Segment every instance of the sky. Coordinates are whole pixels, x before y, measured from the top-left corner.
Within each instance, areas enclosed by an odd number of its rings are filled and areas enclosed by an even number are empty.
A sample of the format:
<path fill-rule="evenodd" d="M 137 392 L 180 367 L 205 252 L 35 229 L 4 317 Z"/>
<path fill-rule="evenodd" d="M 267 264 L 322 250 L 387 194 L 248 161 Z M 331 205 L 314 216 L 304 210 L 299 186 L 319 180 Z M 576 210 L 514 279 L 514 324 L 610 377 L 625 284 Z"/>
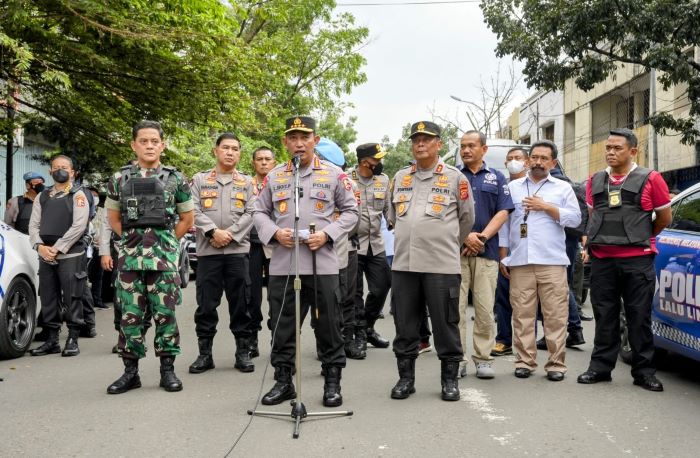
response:
<path fill-rule="evenodd" d="M 407 3 L 407 0 L 338 0 L 337 12 L 350 12 L 355 16 L 357 25 L 368 27 L 370 34 L 369 42 L 360 52 L 367 60 L 364 70 L 368 80 L 342 99 L 355 105 L 345 110 L 346 117 L 357 116 L 355 127 L 358 133 L 357 143 L 378 142 L 387 134 L 393 144 L 399 139 L 403 125 L 421 120 L 432 120 L 431 109 L 437 114 L 456 120 L 459 112 L 463 113 L 465 105 L 451 99 L 450 94 L 466 100 L 476 100 L 480 93 L 477 88 L 481 78 L 485 81 L 498 70 L 499 60 L 495 55 L 496 37 L 486 26 L 478 3 L 377 6 L 342 6 L 355 3 Z M 522 84 L 514 99 L 513 108 L 527 98 L 526 86 Z M 511 58 L 501 59 L 501 66 L 505 71 L 511 64 Z M 466 124 L 466 117 L 462 114 L 461 121 Z M 516 68 L 521 69 L 522 65 L 516 64 Z"/>

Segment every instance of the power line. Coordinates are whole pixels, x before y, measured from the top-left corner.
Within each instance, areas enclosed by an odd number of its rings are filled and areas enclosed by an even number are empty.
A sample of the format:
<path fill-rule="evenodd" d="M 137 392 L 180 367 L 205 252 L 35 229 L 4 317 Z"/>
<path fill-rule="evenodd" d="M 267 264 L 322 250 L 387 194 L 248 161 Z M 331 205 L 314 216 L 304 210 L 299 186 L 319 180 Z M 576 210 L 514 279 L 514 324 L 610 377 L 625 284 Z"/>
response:
<path fill-rule="evenodd" d="M 458 4 L 476 3 L 480 3 L 481 0 L 444 0 L 442 1 L 439 0 L 435 1 L 408 1 L 393 3 L 383 2 L 379 2 L 351 3 L 337 3 L 336 6 L 348 7 L 357 6 L 403 6 L 426 5 Z"/>

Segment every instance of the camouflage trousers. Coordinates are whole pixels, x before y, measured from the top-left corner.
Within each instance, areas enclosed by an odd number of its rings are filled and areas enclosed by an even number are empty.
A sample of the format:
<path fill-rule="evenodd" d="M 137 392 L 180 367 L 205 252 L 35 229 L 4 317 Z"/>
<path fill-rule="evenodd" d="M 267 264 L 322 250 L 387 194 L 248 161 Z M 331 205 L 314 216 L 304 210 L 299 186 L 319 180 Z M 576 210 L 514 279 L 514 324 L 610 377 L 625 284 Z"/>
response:
<path fill-rule="evenodd" d="M 143 338 L 145 312 L 150 308 L 156 328 L 154 343 L 156 356 L 180 355 L 179 341 L 180 337 L 174 309 L 182 300 L 179 272 L 149 271 L 119 271 L 115 287 L 117 299 L 121 305 L 122 311 L 118 345 L 119 353 L 122 357 L 137 359 L 145 357 L 144 336 Z"/>

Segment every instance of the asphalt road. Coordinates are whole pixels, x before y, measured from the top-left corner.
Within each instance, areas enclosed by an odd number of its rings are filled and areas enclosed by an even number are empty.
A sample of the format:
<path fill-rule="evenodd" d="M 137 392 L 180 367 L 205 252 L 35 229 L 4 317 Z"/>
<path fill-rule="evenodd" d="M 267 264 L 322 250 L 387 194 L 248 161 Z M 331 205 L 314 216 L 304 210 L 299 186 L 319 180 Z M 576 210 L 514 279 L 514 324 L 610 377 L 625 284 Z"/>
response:
<path fill-rule="evenodd" d="M 342 377 L 343 408 L 353 410 L 354 416 L 328 419 L 309 418 L 302 423 L 300 439 L 291 439 L 293 424 L 290 418 L 254 418 L 230 456 L 385 456 L 389 457 L 438 456 L 493 456 L 694 457 L 700 411 L 700 365 L 673 355 L 663 363 L 659 375 L 667 391 L 655 394 L 633 386 L 628 367 L 621 363 L 613 374 L 613 381 L 592 386 L 577 385 L 574 378 L 586 368 L 592 345 L 593 323 L 584 323 L 587 344 L 566 354 L 570 372 L 563 383 L 548 382 L 542 369 L 528 380 L 513 378 L 513 357 L 500 357 L 495 363 L 496 379 L 478 380 L 471 365 L 468 377 L 460 381 L 462 401 L 449 403 L 440 400 L 439 362 L 433 350 L 418 357 L 416 393 L 406 400 L 390 400 L 389 393 L 398 376 L 392 351 L 370 348 L 366 361 L 349 361 Z M 83 456 L 224 457 L 251 419 L 245 412 L 254 407 L 259 396 L 272 386 L 272 368 L 266 369 L 269 333 L 261 334 L 261 357 L 256 359 L 256 371 L 245 375 L 233 369 L 233 338 L 224 325 L 214 344 L 216 369 L 196 376 L 186 372 L 197 352 L 193 321 L 195 288 L 193 283 L 185 290 L 184 303 L 178 310 L 183 354 L 176 360 L 176 369 L 185 387 L 181 393 L 167 393 L 159 388 L 158 362 L 151 351 L 141 366 L 143 388 L 116 396 L 106 395 L 106 387 L 123 372 L 120 360 L 109 352 L 117 337 L 111 325 L 112 311 L 97 311 L 98 337 L 80 340 L 81 356 L 63 359 L 60 355 L 21 358 L 0 363 L 0 456 L 62 457 Z M 308 326 L 303 330 L 303 399 L 308 411 L 328 411 L 321 404 L 323 382 L 312 333 Z M 376 326 L 384 336 L 393 337 L 394 331 L 390 315 Z M 291 413 L 287 403 L 265 409 Z M 538 361 L 543 365 L 546 359 L 542 353 Z"/>

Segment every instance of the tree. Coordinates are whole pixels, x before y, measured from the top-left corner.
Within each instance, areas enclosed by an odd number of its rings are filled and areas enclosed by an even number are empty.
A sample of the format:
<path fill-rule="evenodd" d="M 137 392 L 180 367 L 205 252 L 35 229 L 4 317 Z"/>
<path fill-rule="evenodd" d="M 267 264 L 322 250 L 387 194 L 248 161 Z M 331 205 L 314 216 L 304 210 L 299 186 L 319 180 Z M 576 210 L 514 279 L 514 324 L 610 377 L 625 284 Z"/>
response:
<path fill-rule="evenodd" d="M 168 160 L 189 172 L 207 163 L 213 140 L 221 131 L 232 131 L 254 143 L 265 143 L 279 147 L 285 116 L 329 109 L 338 97 L 364 81 L 363 58 L 357 51 L 369 33 L 366 28 L 356 27 L 350 14 L 333 15 L 334 0 L 309 0 L 293 2 L 282 0 L 246 0 L 222 2 L 218 0 L 126 0 L 106 2 L 102 0 L 0 0 L 0 86 L 4 80 L 9 89 L 9 102 L 18 106 L 17 117 L 3 120 L 0 131 L 8 138 L 13 127 L 22 125 L 56 143 L 61 150 L 73 156 L 85 171 L 110 171 L 132 156 L 128 147 L 131 124 L 144 118 L 162 121 L 169 139 Z"/>
<path fill-rule="evenodd" d="M 496 73 L 488 78 L 488 83 L 485 83 L 481 77 L 477 88 L 480 95 L 478 100 L 472 101 L 453 95 L 449 97 L 467 106 L 464 112 L 467 118 L 466 129 L 459 115 L 459 110 L 453 120 L 447 116 L 440 116 L 431 111 L 431 114 L 442 122 L 454 128 L 461 134 L 469 130 L 476 130 L 482 132 L 488 137 L 503 131 L 504 112 L 512 101 L 515 92 L 522 80 L 522 76 L 517 76 L 514 67 L 510 65 L 505 76 L 501 71 L 500 61 Z"/>
<path fill-rule="evenodd" d="M 564 2 L 549 0 L 482 0 L 481 7 L 487 24 L 498 36 L 497 54 L 501 56 L 510 55 L 525 62 L 524 72 L 528 86 L 547 90 L 562 89 L 565 81 L 571 78 L 581 90 L 589 90 L 613 74 L 618 65 L 637 64 L 648 70 L 655 69 L 662 71 L 658 77 L 664 88 L 687 83 L 690 108 L 688 117 L 676 117 L 671 113 L 661 112 L 652 117 L 651 122 L 663 135 L 668 129 L 680 132 L 684 143 L 693 143 L 700 134 L 695 120 L 700 113 L 700 63 L 695 60 L 692 49 L 700 43 L 700 2 L 693 0 L 645 0 L 581 0 Z"/>

